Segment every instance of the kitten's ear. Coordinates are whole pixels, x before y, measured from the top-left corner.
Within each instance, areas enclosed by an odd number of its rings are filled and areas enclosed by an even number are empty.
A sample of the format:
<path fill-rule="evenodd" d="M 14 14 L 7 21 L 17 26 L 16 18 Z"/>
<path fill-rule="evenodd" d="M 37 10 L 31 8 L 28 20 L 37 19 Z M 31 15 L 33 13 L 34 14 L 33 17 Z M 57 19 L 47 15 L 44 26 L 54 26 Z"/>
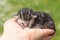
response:
<path fill-rule="evenodd" d="M 18 16 L 13 16 L 18 19 L 19 18 L 19 14 Z"/>
<path fill-rule="evenodd" d="M 36 15 L 32 15 L 32 19 L 36 18 L 38 16 Z"/>

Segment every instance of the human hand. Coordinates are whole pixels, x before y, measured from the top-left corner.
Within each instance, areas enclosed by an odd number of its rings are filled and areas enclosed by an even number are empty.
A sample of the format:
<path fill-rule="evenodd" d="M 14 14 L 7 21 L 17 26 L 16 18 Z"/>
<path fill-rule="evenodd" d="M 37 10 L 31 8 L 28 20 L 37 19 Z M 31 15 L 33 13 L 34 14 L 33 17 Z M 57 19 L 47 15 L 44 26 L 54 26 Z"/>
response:
<path fill-rule="evenodd" d="M 14 18 L 7 20 L 4 24 L 4 30 L 1 40 L 50 40 L 51 38 L 51 36 L 50 35 L 54 33 L 54 30 L 48 29 L 34 29 L 26 28 L 24 29 L 21 27 L 20 26 L 16 21 L 16 18 Z"/>

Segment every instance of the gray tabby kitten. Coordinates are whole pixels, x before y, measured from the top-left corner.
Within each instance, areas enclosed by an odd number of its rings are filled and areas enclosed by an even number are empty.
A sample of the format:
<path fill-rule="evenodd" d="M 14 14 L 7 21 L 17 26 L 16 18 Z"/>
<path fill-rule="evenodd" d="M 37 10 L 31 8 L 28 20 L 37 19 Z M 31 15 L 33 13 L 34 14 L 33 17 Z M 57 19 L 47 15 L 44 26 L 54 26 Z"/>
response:
<path fill-rule="evenodd" d="M 23 28 L 29 27 L 30 28 L 35 28 L 48 29 L 54 29 L 52 30 L 57 31 L 55 29 L 55 25 L 53 19 L 46 13 L 42 11 L 41 12 L 39 11 L 36 12 L 31 9 L 27 8 L 22 8 L 17 14 L 16 16 L 18 24 Z"/>

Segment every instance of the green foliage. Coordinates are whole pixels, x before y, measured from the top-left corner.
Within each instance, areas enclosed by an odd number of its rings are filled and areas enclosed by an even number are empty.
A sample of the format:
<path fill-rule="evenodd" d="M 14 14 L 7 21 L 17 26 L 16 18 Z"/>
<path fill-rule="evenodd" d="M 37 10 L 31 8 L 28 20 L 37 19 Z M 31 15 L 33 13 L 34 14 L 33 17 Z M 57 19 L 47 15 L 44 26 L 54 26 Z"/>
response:
<path fill-rule="evenodd" d="M 55 22 L 57 31 L 56 32 L 56 36 L 51 40 L 59 40 L 60 35 L 59 30 L 60 32 L 60 25 L 59 27 L 60 21 L 60 0 L 0 0 L 0 33 L 1 35 L 3 30 L 1 29 L 3 29 L 2 26 L 3 28 L 3 23 L 8 19 L 14 16 L 18 11 L 19 10 L 24 7 L 28 7 L 34 9 L 36 11 L 40 10 L 43 11 L 47 12 L 51 15 Z"/>

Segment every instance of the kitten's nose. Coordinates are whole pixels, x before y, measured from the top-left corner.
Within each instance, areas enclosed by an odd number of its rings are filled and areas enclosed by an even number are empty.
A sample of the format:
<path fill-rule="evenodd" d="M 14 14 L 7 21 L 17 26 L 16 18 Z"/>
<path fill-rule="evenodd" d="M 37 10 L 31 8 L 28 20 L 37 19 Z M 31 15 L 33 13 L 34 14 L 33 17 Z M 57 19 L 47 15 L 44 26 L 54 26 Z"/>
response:
<path fill-rule="evenodd" d="M 23 22 L 25 23 L 21 23 L 23 24 L 21 25 L 23 29 L 27 27 L 28 27 L 29 23 L 27 22 Z"/>
<path fill-rule="evenodd" d="M 28 27 L 29 23 L 27 22 L 26 21 L 23 25 L 25 26 L 23 27 Z"/>

